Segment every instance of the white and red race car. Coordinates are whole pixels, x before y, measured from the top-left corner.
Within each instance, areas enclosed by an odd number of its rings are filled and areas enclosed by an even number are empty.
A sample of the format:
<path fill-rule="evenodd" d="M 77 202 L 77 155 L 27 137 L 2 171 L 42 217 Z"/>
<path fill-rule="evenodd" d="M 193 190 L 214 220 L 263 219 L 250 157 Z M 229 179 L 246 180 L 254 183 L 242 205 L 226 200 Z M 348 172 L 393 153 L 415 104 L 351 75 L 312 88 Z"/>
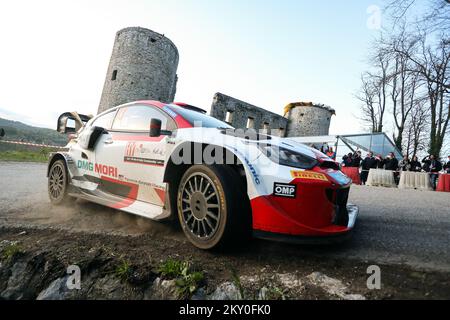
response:
<path fill-rule="evenodd" d="M 155 220 L 177 217 L 186 236 L 197 248 L 208 249 L 238 244 L 252 233 L 256 237 L 295 241 L 299 240 L 334 239 L 347 235 L 353 228 L 359 208 L 347 204 L 351 180 L 340 171 L 337 163 L 318 151 L 290 140 L 262 134 L 252 130 L 236 130 L 226 123 L 205 114 L 202 109 L 179 103 L 166 104 L 154 101 L 138 101 L 113 108 L 93 118 L 73 113 L 62 114 L 58 120 L 58 131 L 70 134 L 70 141 L 64 150 L 51 155 L 48 166 L 48 189 L 50 200 L 55 204 L 59 204 L 74 196 L 127 212 Z"/>

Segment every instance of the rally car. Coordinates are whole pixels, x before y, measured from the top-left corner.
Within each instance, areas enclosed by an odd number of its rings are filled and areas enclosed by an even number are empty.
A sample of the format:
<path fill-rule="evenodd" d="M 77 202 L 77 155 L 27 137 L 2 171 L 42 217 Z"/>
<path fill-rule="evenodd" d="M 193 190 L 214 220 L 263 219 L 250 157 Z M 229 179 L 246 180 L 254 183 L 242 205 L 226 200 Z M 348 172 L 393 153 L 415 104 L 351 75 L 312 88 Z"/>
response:
<path fill-rule="evenodd" d="M 62 114 L 58 120 L 58 131 L 69 135 L 70 140 L 65 149 L 55 153 L 50 157 L 48 167 L 48 194 L 52 203 L 60 204 L 72 198 L 81 198 L 120 210 L 155 220 L 170 219 L 178 220 L 187 238 L 197 247 L 203 249 L 219 248 L 241 243 L 253 233 L 254 237 L 296 241 L 342 239 L 353 229 L 359 208 L 347 203 L 351 180 L 340 171 L 337 163 L 318 151 L 288 139 L 262 134 L 252 130 L 237 130 L 228 124 L 208 115 L 201 109 L 182 103 L 164 103 L 153 101 L 139 101 L 112 108 L 92 118 L 72 112 Z"/>

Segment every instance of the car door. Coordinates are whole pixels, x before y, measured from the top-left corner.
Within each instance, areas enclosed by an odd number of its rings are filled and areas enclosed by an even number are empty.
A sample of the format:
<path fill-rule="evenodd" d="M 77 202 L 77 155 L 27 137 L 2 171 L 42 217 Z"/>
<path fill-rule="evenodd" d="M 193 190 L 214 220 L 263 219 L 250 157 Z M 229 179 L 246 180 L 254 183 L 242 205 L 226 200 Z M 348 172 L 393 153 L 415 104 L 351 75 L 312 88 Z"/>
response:
<path fill-rule="evenodd" d="M 99 174 L 97 170 L 98 166 L 96 166 L 96 157 L 95 157 L 97 146 L 105 144 L 105 139 L 108 135 L 107 131 L 100 135 L 94 145 L 90 146 L 90 141 L 92 144 L 92 134 L 95 134 L 93 129 L 98 128 L 102 128 L 108 131 L 111 126 L 115 115 L 115 111 L 111 111 L 89 121 L 86 125 L 78 134 L 76 144 L 71 145 L 70 154 L 73 159 L 77 169 L 78 179 L 74 179 L 74 184 L 80 188 L 92 190 L 92 186 L 88 183 L 84 183 L 87 181 L 92 181 L 93 183 L 97 183 L 99 178 Z M 98 129 L 96 133 L 100 132 Z"/>
<path fill-rule="evenodd" d="M 109 132 L 110 138 L 106 134 L 104 143 L 96 151 L 96 162 L 107 166 L 101 168 L 113 174 L 103 178 L 109 186 L 107 190 L 117 195 L 131 199 L 162 206 L 164 205 L 166 186 L 163 182 L 165 163 L 165 158 L 167 135 L 162 135 L 158 137 L 149 137 L 151 119 L 156 118 L 162 121 L 162 130 L 172 130 L 176 129 L 174 121 L 158 108 L 150 105 L 137 104 L 120 108 L 117 112 L 112 127 Z"/>

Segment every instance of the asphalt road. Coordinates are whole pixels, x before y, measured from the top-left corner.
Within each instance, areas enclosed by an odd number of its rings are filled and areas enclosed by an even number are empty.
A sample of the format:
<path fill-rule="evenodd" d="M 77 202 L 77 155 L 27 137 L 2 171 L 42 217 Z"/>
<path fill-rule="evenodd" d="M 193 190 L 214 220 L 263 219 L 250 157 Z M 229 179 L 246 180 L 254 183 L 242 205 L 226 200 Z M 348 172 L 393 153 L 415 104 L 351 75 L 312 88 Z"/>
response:
<path fill-rule="evenodd" d="M 250 250 L 248 254 L 261 255 L 285 251 L 287 255 L 301 253 L 330 257 L 345 258 L 384 264 L 405 264 L 421 269 L 450 271 L 450 194 L 446 193 L 353 186 L 349 200 L 360 207 L 360 213 L 352 239 L 342 245 L 327 247 L 316 247 L 278 243 L 257 240 L 251 245 L 256 250 Z M 163 239 L 170 238 L 185 241 L 182 232 L 168 225 L 151 221 L 80 200 L 67 207 L 53 207 L 49 202 L 47 195 L 46 164 L 0 162 L 0 226 L 51 228 L 92 233 L 139 235 L 146 233 L 158 235 Z"/>

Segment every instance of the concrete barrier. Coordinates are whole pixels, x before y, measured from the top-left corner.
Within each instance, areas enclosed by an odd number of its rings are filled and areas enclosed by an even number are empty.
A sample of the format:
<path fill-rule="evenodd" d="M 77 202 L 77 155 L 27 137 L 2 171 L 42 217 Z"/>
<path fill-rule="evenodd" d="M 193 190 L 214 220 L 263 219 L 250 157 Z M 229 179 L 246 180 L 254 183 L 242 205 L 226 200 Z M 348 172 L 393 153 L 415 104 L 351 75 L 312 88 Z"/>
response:
<path fill-rule="evenodd" d="M 377 169 L 370 169 L 367 182 L 366 184 L 369 186 L 381 186 L 385 187 L 396 188 L 397 186 L 395 182 L 394 176 L 394 172 L 389 170 Z"/>
<path fill-rule="evenodd" d="M 410 189 L 429 190 L 433 190 L 430 182 L 429 175 L 428 173 L 416 172 L 402 171 L 401 173 L 399 185 L 398 187 L 401 189 Z"/>

